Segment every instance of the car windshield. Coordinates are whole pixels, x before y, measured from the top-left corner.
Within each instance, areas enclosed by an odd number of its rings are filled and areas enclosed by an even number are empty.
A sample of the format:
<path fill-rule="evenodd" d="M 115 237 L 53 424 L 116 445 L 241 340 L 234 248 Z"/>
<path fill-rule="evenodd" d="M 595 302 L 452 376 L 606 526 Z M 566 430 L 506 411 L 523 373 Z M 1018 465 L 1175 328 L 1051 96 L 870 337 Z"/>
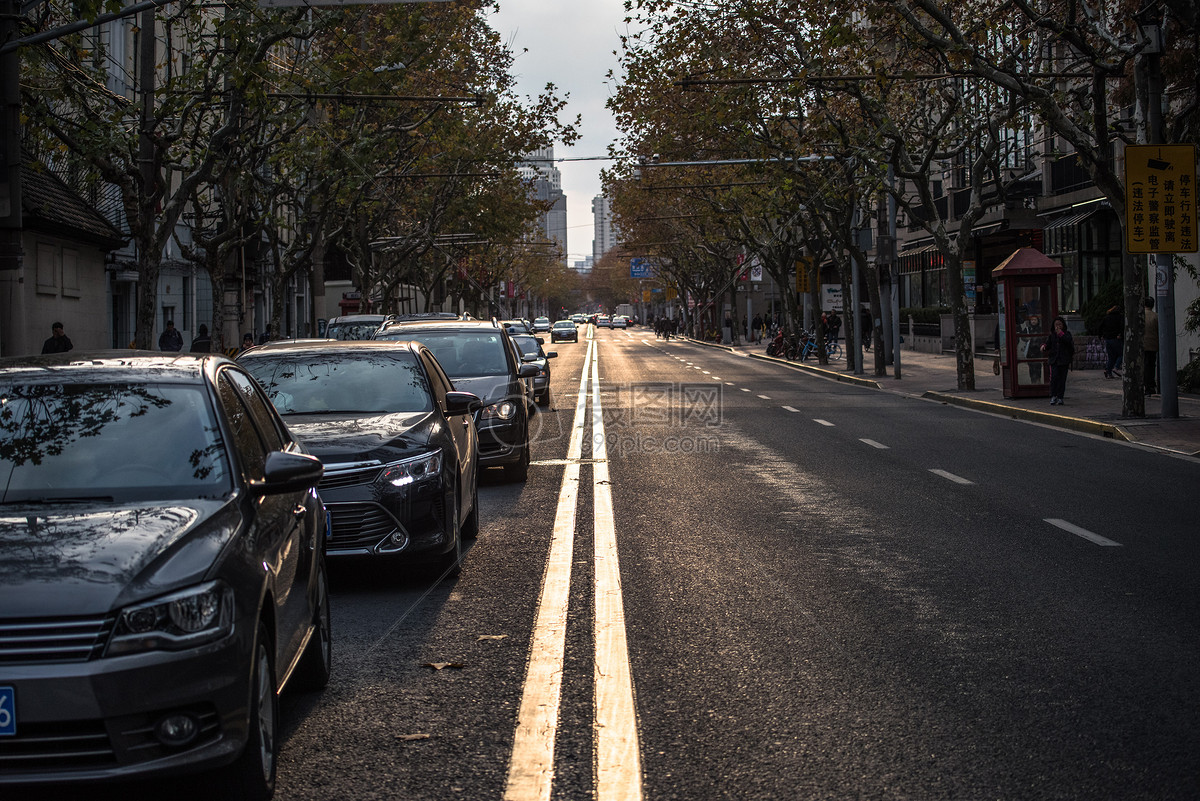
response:
<path fill-rule="evenodd" d="M 539 357 L 539 344 L 536 338 L 531 336 L 514 336 L 513 340 L 517 345 L 523 356 L 533 355 Z"/>
<path fill-rule="evenodd" d="M 255 377 L 279 412 L 284 414 L 376 413 L 381 414 L 428 411 L 432 409 L 428 383 L 413 354 L 408 350 L 361 352 L 349 352 L 341 347 L 327 351 L 248 353 L 238 361 Z"/>
<path fill-rule="evenodd" d="M 398 326 L 382 333 L 380 339 L 419 341 L 431 350 L 445 372 L 450 379 L 509 374 L 510 369 L 504 351 L 504 344 L 501 333 L 495 330 L 441 331 L 430 328 L 425 329 L 416 327 L 409 329 L 404 326 Z"/>
<path fill-rule="evenodd" d="M 329 325 L 326 334 L 328 338 L 340 340 L 370 340 L 383 322 L 379 321 L 358 321 L 334 322 Z"/>
<path fill-rule="evenodd" d="M 554 327 L 562 329 L 573 330 L 575 325 L 570 321 L 559 321 L 554 324 Z"/>
<path fill-rule="evenodd" d="M 61 500 L 158 500 L 225 496 L 232 490 L 231 476 L 219 427 L 202 388 L 192 385 L 158 383 L 12 384 L 0 384 L 0 503 Z"/>

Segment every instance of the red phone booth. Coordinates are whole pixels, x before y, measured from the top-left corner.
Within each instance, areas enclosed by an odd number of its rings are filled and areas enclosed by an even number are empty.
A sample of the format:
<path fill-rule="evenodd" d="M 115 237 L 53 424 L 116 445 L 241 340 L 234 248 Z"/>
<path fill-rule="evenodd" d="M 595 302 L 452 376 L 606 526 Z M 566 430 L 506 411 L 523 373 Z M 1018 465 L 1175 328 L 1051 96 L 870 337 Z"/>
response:
<path fill-rule="evenodd" d="M 1049 397 L 1049 372 L 1046 356 L 1040 350 L 1048 335 L 1053 317 L 1058 313 L 1058 277 L 1062 272 L 1061 265 L 1033 248 L 1025 247 L 1016 251 L 992 271 L 996 283 L 999 309 L 999 337 L 1003 394 L 1004 398 Z"/>

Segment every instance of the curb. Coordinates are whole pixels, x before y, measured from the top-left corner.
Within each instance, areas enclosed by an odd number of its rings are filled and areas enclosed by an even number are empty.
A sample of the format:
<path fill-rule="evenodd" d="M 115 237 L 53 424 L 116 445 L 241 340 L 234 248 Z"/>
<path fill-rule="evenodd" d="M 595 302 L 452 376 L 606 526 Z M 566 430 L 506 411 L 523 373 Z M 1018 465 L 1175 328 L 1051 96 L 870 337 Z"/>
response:
<path fill-rule="evenodd" d="M 1042 423 L 1053 426 L 1127 442 L 1137 442 L 1134 438 L 1118 426 L 1091 420 L 1009 406 L 993 402 L 971 399 L 934 391 L 926 391 L 921 397 L 945 403 L 983 411 L 1016 419 Z"/>

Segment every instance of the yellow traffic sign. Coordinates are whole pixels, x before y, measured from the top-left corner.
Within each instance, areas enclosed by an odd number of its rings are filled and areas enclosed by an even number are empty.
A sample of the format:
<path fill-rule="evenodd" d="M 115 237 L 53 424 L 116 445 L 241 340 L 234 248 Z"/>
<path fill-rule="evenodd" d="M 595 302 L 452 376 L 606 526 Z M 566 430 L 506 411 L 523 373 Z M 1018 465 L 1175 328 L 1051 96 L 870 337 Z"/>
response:
<path fill-rule="evenodd" d="M 795 260 L 796 280 L 796 291 L 802 293 L 806 293 L 810 291 L 810 282 L 809 273 L 811 262 L 812 261 L 808 259 Z"/>
<path fill-rule="evenodd" d="M 1195 253 L 1198 249 L 1198 237 L 1196 195 L 1196 145 L 1129 145 L 1125 150 L 1126 206 L 1126 232 L 1127 248 L 1130 253 Z"/>

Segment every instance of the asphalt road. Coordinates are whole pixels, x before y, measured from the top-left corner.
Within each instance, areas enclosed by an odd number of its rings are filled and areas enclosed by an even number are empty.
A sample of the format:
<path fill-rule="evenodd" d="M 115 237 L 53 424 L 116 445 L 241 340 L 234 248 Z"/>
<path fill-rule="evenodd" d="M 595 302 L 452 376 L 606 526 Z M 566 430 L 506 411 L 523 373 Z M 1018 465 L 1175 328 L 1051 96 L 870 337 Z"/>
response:
<path fill-rule="evenodd" d="M 502 799 L 530 797 L 528 785 L 552 799 L 1192 799 L 1200 795 L 1200 610 L 1194 573 L 1200 557 L 1195 514 L 1200 462 L 1130 445 L 835 382 L 682 341 L 662 342 L 639 329 L 596 332 L 597 382 L 583 372 L 590 342 L 554 344 L 553 408 L 543 412 L 528 483 L 519 486 L 489 472 L 481 483 L 482 529 L 457 579 L 440 581 L 423 573 L 334 565 L 335 670 L 327 691 L 286 698 L 278 799 Z M 513 745 L 523 702 L 555 714 L 540 732 L 549 767 Z M 554 658 L 553 693 L 525 681 L 531 657 Z M 623 643 L 633 688 L 626 707 L 609 681 L 620 669 Z M 541 625 L 554 582 L 562 582 L 561 626 Z M 609 751 L 604 736 L 632 730 L 633 751 Z M 618 615 L 606 573 L 619 559 Z M 575 405 L 600 393 L 602 420 Z M 568 459 L 574 429 L 581 431 L 579 456 Z M 603 549 L 611 521 L 616 553 Z"/>

